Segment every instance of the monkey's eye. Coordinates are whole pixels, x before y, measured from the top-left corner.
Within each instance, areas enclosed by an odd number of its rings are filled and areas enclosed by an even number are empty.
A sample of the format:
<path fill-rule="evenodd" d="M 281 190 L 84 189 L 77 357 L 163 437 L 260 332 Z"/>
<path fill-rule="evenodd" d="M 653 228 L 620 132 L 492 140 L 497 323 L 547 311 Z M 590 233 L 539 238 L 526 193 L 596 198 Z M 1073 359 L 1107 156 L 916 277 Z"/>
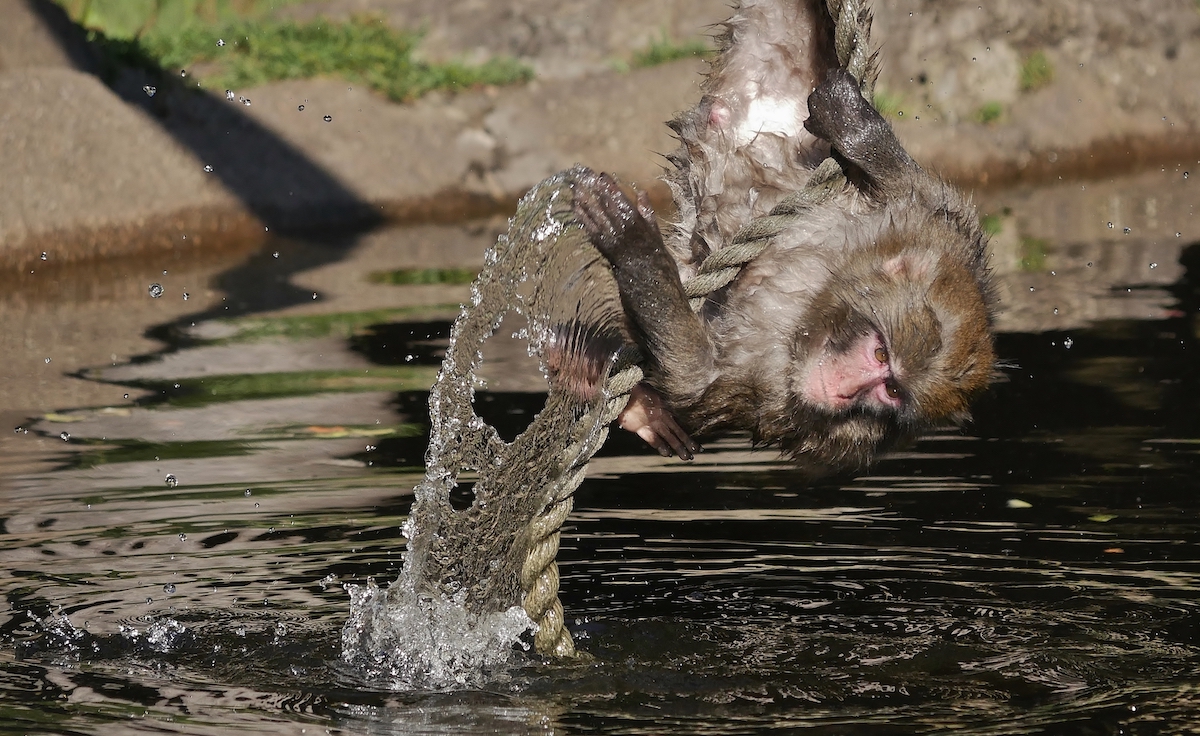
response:
<path fill-rule="evenodd" d="M 893 381 L 887 381 L 885 385 L 885 389 L 889 397 L 896 399 L 900 399 L 902 396 L 902 391 L 899 385 Z"/>
<path fill-rule="evenodd" d="M 874 355 L 875 359 L 880 363 L 887 363 L 889 359 L 889 355 L 885 347 L 881 346 L 875 348 Z"/>

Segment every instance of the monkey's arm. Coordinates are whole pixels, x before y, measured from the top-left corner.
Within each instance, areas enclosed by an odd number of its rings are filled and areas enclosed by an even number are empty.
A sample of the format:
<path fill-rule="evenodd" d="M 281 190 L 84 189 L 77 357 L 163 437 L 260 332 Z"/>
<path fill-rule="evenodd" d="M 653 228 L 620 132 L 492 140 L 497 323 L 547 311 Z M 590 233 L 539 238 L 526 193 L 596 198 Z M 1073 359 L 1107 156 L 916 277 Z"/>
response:
<path fill-rule="evenodd" d="M 714 372 L 712 346 L 699 318 L 690 308 L 675 265 L 665 248 L 652 211 L 643 193 L 636 206 L 621 192 L 612 176 L 587 172 L 574 181 L 574 204 L 576 215 L 592 242 L 611 264 L 624 307 L 638 333 L 640 344 L 653 366 L 651 383 L 672 403 L 700 393 L 712 380 Z M 650 417 L 665 416 L 669 423 L 652 429 L 678 451 L 677 443 L 669 438 L 683 436 L 685 448 L 696 448 L 659 403 L 634 396 L 630 406 Z"/>
<path fill-rule="evenodd" d="M 920 168 L 902 146 L 888 123 L 862 95 L 857 82 L 843 67 L 830 70 L 827 77 L 811 94 L 808 101 L 809 117 L 804 126 L 813 134 L 828 141 L 838 155 L 864 172 L 875 185 L 886 192 L 908 180 Z"/>

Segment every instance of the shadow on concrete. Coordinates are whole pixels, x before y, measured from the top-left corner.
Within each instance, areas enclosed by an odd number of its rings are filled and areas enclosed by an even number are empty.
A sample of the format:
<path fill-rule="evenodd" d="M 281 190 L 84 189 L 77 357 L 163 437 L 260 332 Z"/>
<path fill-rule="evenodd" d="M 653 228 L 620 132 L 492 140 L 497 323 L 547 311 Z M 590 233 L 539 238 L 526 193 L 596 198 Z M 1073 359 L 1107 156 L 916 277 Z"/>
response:
<path fill-rule="evenodd" d="M 303 257 L 279 259 L 270 264 L 269 288 L 263 288 L 263 258 L 253 258 L 219 277 L 217 285 L 232 296 L 218 314 L 198 314 L 188 320 L 281 308 L 313 298 L 311 292 L 296 289 L 288 278 L 291 274 L 341 259 L 360 234 L 384 222 L 382 215 L 305 154 L 243 112 L 242 103 L 190 86 L 191 82 L 147 63 L 138 68 L 119 66 L 88 41 L 84 30 L 69 19 L 64 10 L 50 0 L 24 0 L 54 36 L 78 70 L 102 77 L 112 91 L 126 103 L 144 110 L 163 130 L 213 168 L 213 174 L 265 228 L 255 242 L 262 243 L 270 236 L 282 236 L 298 244 Z M 147 94 L 146 87 L 154 88 L 154 95 Z"/>

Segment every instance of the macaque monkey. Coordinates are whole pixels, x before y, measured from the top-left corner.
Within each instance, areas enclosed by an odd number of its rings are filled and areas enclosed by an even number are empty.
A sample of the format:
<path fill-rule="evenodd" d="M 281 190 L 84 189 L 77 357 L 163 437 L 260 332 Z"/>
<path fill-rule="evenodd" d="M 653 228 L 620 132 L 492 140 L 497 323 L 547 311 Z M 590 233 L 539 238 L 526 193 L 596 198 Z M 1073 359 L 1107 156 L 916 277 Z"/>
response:
<path fill-rule="evenodd" d="M 690 434 L 748 429 L 755 443 L 777 445 L 812 475 L 863 469 L 882 453 L 935 426 L 966 421 L 970 400 L 988 386 L 994 363 L 991 329 L 994 300 L 981 229 L 973 209 L 957 190 L 924 172 L 902 147 L 889 125 L 860 92 L 858 82 L 835 61 L 831 20 L 823 0 L 742 0 L 726 27 L 721 51 L 705 83 L 699 106 L 672 122 L 681 142 L 669 179 L 681 214 L 664 241 L 645 195 L 628 198 L 611 176 L 583 170 L 573 182 L 575 214 L 591 241 L 611 264 L 632 332 L 648 362 L 646 380 L 635 391 L 619 422 L 663 453 L 690 459 L 698 448 Z M 681 284 L 708 254 L 730 244 L 739 229 L 799 190 L 830 151 L 847 175 L 841 187 L 789 225 L 727 286 L 710 296 L 699 315 L 691 310 Z"/>

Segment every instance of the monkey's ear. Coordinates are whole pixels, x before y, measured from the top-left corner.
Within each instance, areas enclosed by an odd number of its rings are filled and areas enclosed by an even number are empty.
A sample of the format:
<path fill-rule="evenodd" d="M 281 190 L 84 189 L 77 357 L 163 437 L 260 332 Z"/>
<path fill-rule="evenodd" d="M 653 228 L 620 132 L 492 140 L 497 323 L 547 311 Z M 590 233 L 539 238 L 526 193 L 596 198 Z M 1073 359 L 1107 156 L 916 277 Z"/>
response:
<path fill-rule="evenodd" d="M 935 259 L 929 253 L 909 250 L 891 258 L 883 263 L 882 269 L 887 275 L 896 278 L 918 279 L 927 276 L 935 265 Z"/>

